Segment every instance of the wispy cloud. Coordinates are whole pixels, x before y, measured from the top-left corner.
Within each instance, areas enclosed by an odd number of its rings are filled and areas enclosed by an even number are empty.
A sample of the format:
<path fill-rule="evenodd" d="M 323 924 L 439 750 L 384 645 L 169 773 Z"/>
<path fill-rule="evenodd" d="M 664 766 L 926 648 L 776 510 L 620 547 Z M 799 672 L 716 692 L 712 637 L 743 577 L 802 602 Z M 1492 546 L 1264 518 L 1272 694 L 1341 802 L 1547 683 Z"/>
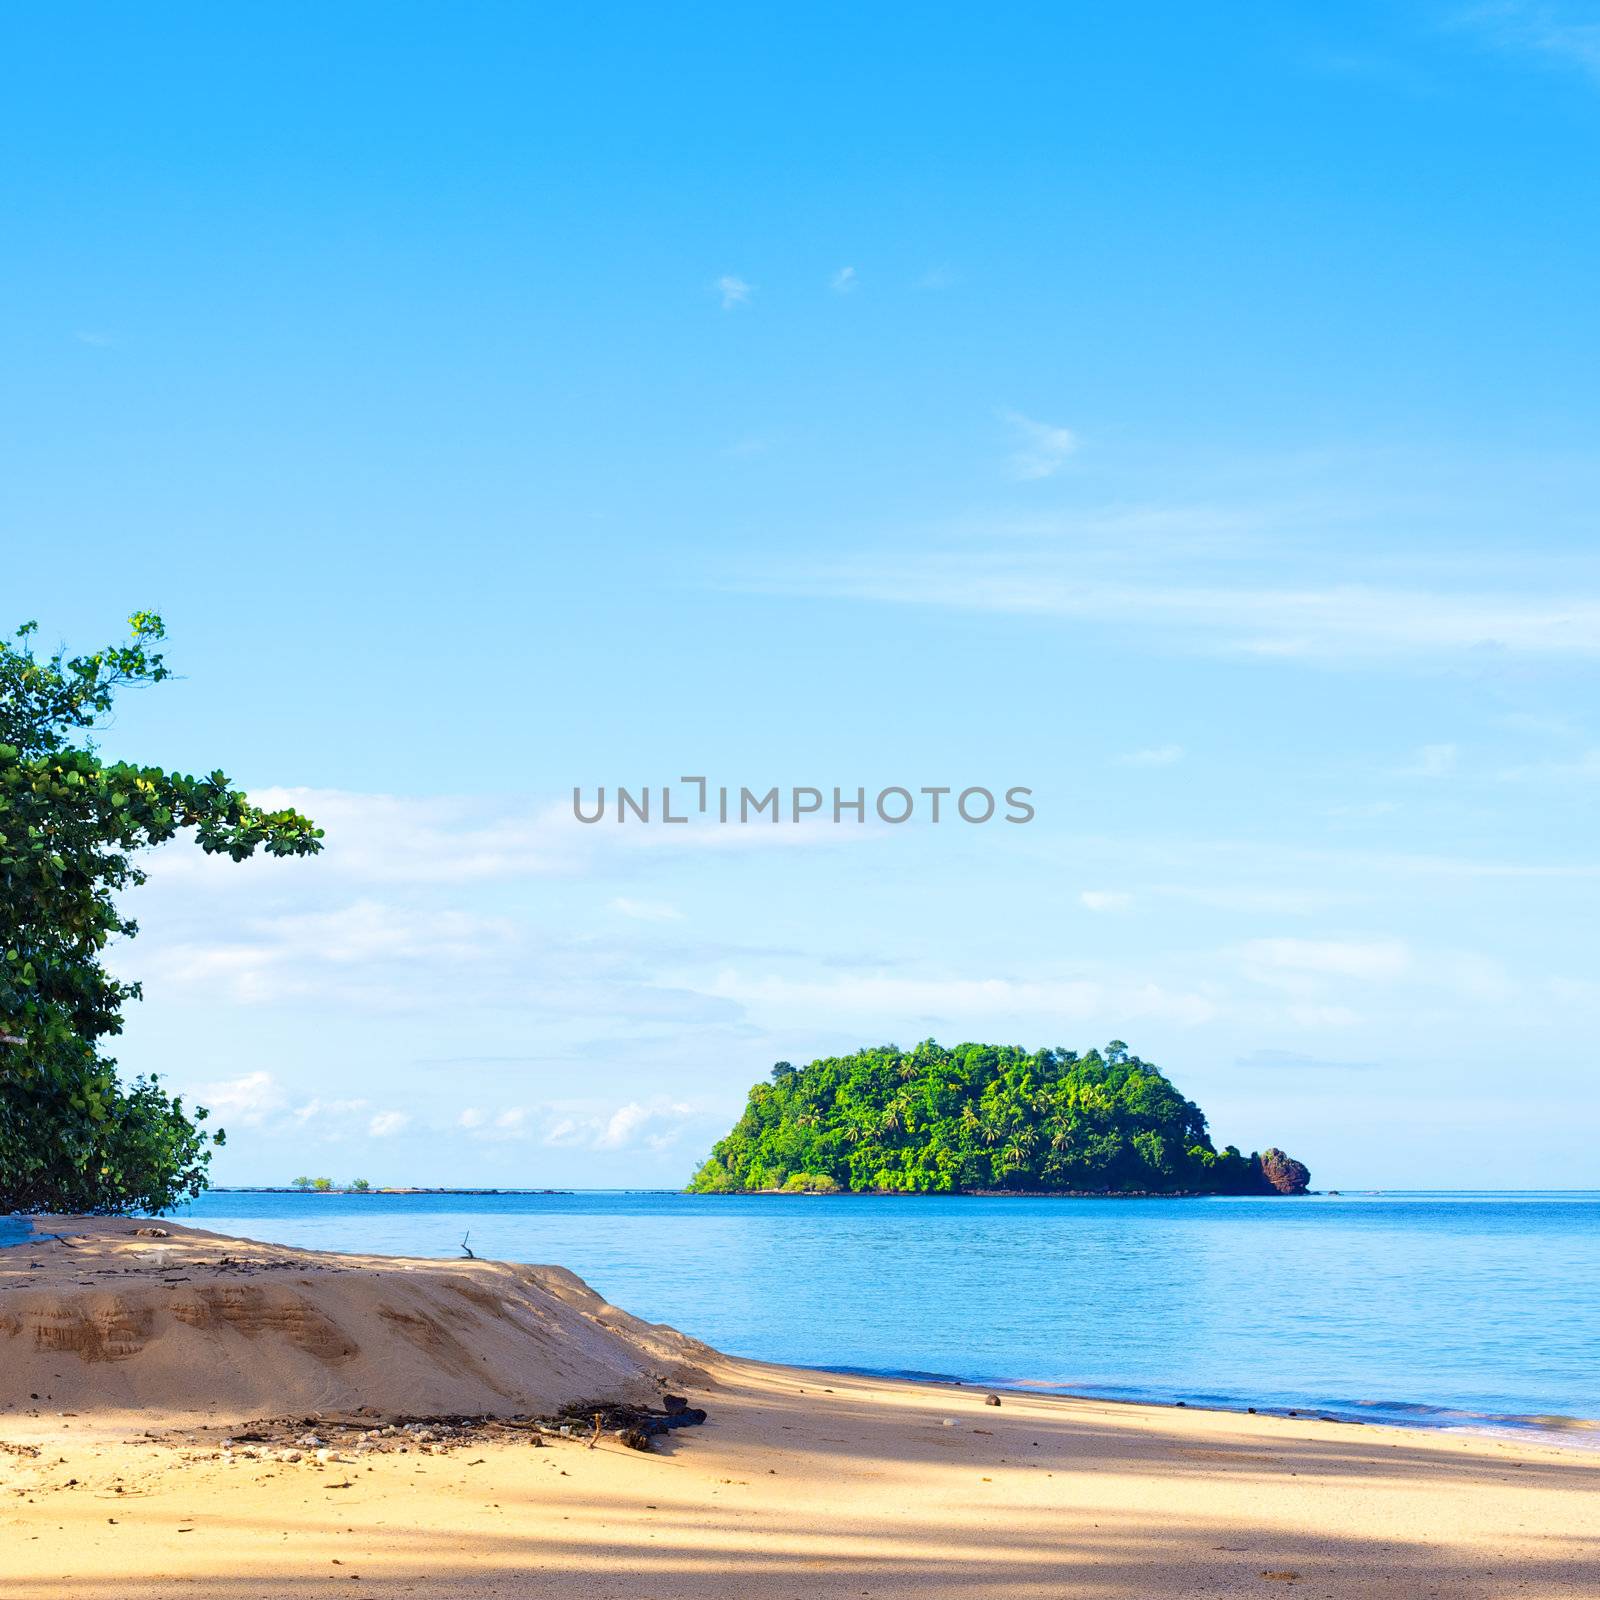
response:
<path fill-rule="evenodd" d="M 1272 938 L 1248 941 L 1241 951 L 1248 968 L 1256 972 L 1271 971 L 1372 980 L 1401 978 L 1412 965 L 1412 952 L 1403 941 L 1390 938 L 1358 940 L 1317 940 L 1294 938 Z"/>
<path fill-rule="evenodd" d="M 1131 893 L 1120 891 L 1095 890 L 1082 890 L 1079 895 L 1080 904 L 1090 911 L 1098 913 L 1123 912 L 1131 909 L 1135 900 Z"/>
<path fill-rule="evenodd" d="M 1380 1063 L 1363 1060 L 1324 1059 L 1285 1049 L 1261 1048 L 1240 1057 L 1236 1064 L 1245 1071 L 1262 1070 L 1278 1073 L 1309 1073 L 1327 1071 L 1365 1071 L 1374 1069 Z"/>
<path fill-rule="evenodd" d="M 199 1103 L 209 1108 L 220 1123 L 231 1126 L 255 1127 L 287 1108 L 288 1096 L 270 1072 L 256 1071 L 234 1079 L 202 1085 L 198 1092 Z"/>
<path fill-rule="evenodd" d="M 505 797 L 494 799 L 395 795 L 297 787 L 270 787 L 251 791 L 252 800 L 270 809 L 293 807 L 314 818 L 326 833 L 325 847 L 315 866 L 319 878 L 369 885 L 462 884 L 575 872 L 598 841 L 574 824 L 570 808 Z M 162 883 L 194 878 L 221 892 L 240 886 L 244 877 L 225 859 L 177 845 L 153 857 L 152 876 Z M 253 864 L 252 875 L 268 874 L 290 884 L 305 876 L 302 863 L 269 859 Z"/>
<path fill-rule="evenodd" d="M 682 920 L 683 912 L 669 903 L 640 900 L 628 897 L 617 897 L 610 902 L 611 908 L 620 914 L 634 920 L 649 922 L 662 922 Z"/>
<path fill-rule="evenodd" d="M 1331 818 L 1342 820 L 1369 821 L 1396 813 L 1399 808 L 1396 802 L 1388 800 L 1374 800 L 1372 801 L 1343 803 L 1328 807 L 1326 814 Z"/>
<path fill-rule="evenodd" d="M 736 275 L 726 274 L 716 279 L 712 287 L 720 298 L 720 303 L 723 310 L 732 310 L 748 304 L 754 291 L 754 286 Z"/>
<path fill-rule="evenodd" d="M 1600 780 L 1600 748 L 1591 748 L 1569 760 L 1540 762 L 1509 767 L 1502 770 L 1498 775 L 1503 781 L 1518 782 L 1530 781 L 1549 782 L 1569 780 L 1593 781 Z"/>
<path fill-rule="evenodd" d="M 281 888 L 298 889 L 313 869 L 319 884 L 380 894 L 401 887 L 466 886 L 540 877 L 572 877 L 587 873 L 612 852 L 657 849 L 713 851 L 834 845 L 851 841 L 857 831 L 829 825 L 721 826 L 696 820 L 684 827 L 584 825 L 574 820 L 570 801 L 553 803 L 518 797 L 401 796 L 297 787 L 268 787 L 250 791 L 252 800 L 270 809 L 292 807 L 315 819 L 326 833 L 325 845 L 312 870 L 297 861 L 269 858 L 252 863 L 250 874 L 240 873 L 226 857 L 206 855 L 180 843 L 157 851 L 151 860 L 151 884 L 175 890 L 202 886 L 206 894 L 252 897 L 265 879 Z M 585 804 L 593 805 L 594 789 L 585 788 Z M 608 790 L 613 812 L 615 816 L 615 790 Z M 674 801 L 681 806 L 692 787 Z"/>
<path fill-rule="evenodd" d="M 1079 447 L 1078 437 L 1069 428 L 1034 420 L 1014 410 L 1001 410 L 1000 417 L 1013 429 L 1019 440 L 1018 448 L 1009 457 L 1008 465 L 1011 476 L 1022 481 L 1042 480 L 1055 476 Z"/>
<path fill-rule="evenodd" d="M 360 1098 L 330 1101 L 312 1099 L 295 1107 L 288 1092 L 271 1072 L 257 1072 L 201 1087 L 196 1097 L 220 1124 L 253 1129 L 257 1137 L 344 1144 L 358 1139 L 389 1140 L 416 1129 L 434 1136 L 463 1136 L 475 1145 L 537 1140 L 547 1146 L 616 1151 L 637 1146 L 660 1152 L 677 1143 L 697 1113 L 689 1103 L 664 1096 L 615 1104 L 518 1104 L 492 1109 L 468 1105 L 453 1114 L 420 1104 L 373 1110 L 369 1101 Z"/>
<path fill-rule="evenodd" d="M 365 899 L 333 909 L 250 917 L 231 929 L 228 941 L 206 937 L 158 943 L 127 956 L 143 970 L 176 987 L 195 987 L 242 1004 L 273 1004 L 290 998 L 335 997 L 382 1005 L 397 1002 L 411 987 L 422 1004 L 425 992 L 437 1000 L 439 983 L 459 982 L 459 973 L 501 961 L 519 942 L 515 925 L 508 919 L 453 910 L 411 909 Z M 419 976 L 430 980 L 425 989 L 418 984 Z"/>
<path fill-rule="evenodd" d="M 1567 5 L 1544 3 L 1540 0 L 1493 0 L 1468 7 L 1458 15 L 1457 24 L 1471 29 L 1499 48 L 1542 56 L 1577 69 L 1600 81 L 1600 21 Z"/>
<path fill-rule="evenodd" d="M 1185 752 L 1183 746 L 1173 743 L 1144 748 L 1116 757 L 1118 765 L 1147 768 L 1158 768 L 1174 765 L 1183 759 Z"/>
<path fill-rule="evenodd" d="M 852 266 L 844 266 L 834 273 L 830 280 L 830 285 L 834 292 L 841 294 L 853 293 L 858 285 L 857 269 Z"/>
<path fill-rule="evenodd" d="M 194 1100 L 210 1110 L 215 1125 L 231 1130 L 242 1128 L 255 1130 L 304 1132 L 320 1138 L 342 1138 L 357 1132 L 362 1122 L 376 1123 L 381 1117 L 369 1118 L 370 1102 L 361 1097 L 325 1100 L 317 1096 L 296 1104 L 294 1096 L 272 1071 L 257 1070 L 232 1079 L 203 1083 L 195 1087 Z"/>
<path fill-rule="evenodd" d="M 361 1097 L 324 1100 L 318 1096 L 295 1106 L 289 1114 L 289 1123 L 297 1129 L 316 1129 L 326 1136 L 341 1137 L 353 1119 L 361 1118 L 369 1110 L 369 1101 Z"/>
<path fill-rule="evenodd" d="M 1408 777 L 1435 778 L 1449 776 L 1456 770 L 1459 754 L 1458 747 L 1452 743 L 1431 743 L 1419 747 L 1411 761 L 1399 769 L 1399 775 Z"/>
<path fill-rule="evenodd" d="M 1244 574 L 1163 577 L 1143 572 L 1131 558 L 1124 573 L 1107 572 L 1112 563 L 1102 552 L 1087 553 L 1033 542 L 1028 547 L 932 550 L 861 557 L 769 582 L 767 587 L 899 604 L 1048 617 L 1091 624 L 1135 617 L 1147 637 L 1163 637 L 1171 644 L 1248 655 L 1264 660 L 1300 659 L 1349 665 L 1384 658 L 1441 654 L 1559 658 L 1600 656 L 1600 596 L 1574 589 L 1466 592 L 1442 587 L 1387 587 L 1369 582 L 1265 583 Z"/>
<path fill-rule="evenodd" d="M 935 1027 L 967 1037 L 981 1037 L 983 1028 L 1000 1029 L 1003 1036 L 1044 1037 L 1065 1021 L 1110 1025 L 1115 1019 L 1155 1019 L 1186 1024 L 1206 1023 L 1218 1014 L 1216 997 L 1200 988 L 1177 989 L 1135 977 L 1101 975 L 1057 978 L 911 978 L 881 973 L 849 973 L 831 978 L 760 976 L 725 969 L 708 987 L 708 992 L 737 1001 L 770 1026 L 815 1027 L 818 1017 L 884 1037 Z"/>
<path fill-rule="evenodd" d="M 491 1115 L 477 1107 L 467 1107 L 457 1115 L 454 1125 L 476 1139 L 494 1141 L 506 1141 L 527 1138 L 532 1131 L 529 1125 L 533 1113 L 526 1107 L 520 1105 L 505 1108 Z"/>

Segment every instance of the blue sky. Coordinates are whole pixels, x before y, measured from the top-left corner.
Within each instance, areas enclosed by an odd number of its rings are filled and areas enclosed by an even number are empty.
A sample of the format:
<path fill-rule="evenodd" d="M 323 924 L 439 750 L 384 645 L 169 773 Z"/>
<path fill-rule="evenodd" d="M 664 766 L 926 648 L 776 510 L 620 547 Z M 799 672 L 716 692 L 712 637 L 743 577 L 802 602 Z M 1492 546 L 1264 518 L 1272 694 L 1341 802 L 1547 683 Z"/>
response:
<path fill-rule="evenodd" d="M 220 1181 L 334 1176 L 558 1185 L 681 1182 L 772 1062 L 927 1036 L 1078 1046 L 1124 1037 L 1206 1107 L 1219 1140 L 1290 1148 L 1325 1186 L 1600 1184 L 1596 1075 L 1598 499 L 1600 8 L 1549 4 L 1269 6 L 811 8 L 781 19 L 731 7 L 126 8 L 67 4 L 8 15 L 0 61 L 0 220 L 9 289 L 1 304 L 0 532 L 6 611 L 76 645 L 111 638 L 136 606 L 165 614 L 182 680 L 126 702 L 105 749 L 289 792 L 329 829 L 318 861 L 238 867 L 168 852 L 138 901 L 143 934 L 115 960 L 148 987 L 119 1054 L 212 1101 L 231 1130 Z M 580 828 L 569 815 L 572 785 L 665 784 L 693 772 L 730 785 L 1029 785 L 1039 814 L 1025 826 Z"/>

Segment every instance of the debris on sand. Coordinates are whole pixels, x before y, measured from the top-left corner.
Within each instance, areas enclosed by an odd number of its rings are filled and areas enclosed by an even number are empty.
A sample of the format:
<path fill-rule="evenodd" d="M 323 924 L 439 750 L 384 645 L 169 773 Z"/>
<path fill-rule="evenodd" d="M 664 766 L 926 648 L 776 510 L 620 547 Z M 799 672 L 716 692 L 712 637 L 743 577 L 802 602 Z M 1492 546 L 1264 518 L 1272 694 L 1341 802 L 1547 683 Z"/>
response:
<path fill-rule="evenodd" d="M 318 1467 L 353 1464 L 370 1455 L 406 1454 L 443 1455 L 459 1448 L 493 1442 L 520 1443 L 538 1449 L 549 1439 L 587 1443 L 590 1448 L 608 1436 L 635 1450 L 650 1450 L 654 1439 L 675 1429 L 703 1424 L 708 1414 L 679 1395 L 665 1395 L 661 1408 L 622 1401 L 590 1401 L 571 1404 L 552 1415 L 484 1416 L 480 1415 L 408 1416 L 362 1408 L 352 1413 L 313 1413 L 295 1417 L 255 1420 L 216 1439 L 209 1429 L 191 1429 L 169 1437 L 167 1442 L 226 1461 L 259 1460 Z"/>

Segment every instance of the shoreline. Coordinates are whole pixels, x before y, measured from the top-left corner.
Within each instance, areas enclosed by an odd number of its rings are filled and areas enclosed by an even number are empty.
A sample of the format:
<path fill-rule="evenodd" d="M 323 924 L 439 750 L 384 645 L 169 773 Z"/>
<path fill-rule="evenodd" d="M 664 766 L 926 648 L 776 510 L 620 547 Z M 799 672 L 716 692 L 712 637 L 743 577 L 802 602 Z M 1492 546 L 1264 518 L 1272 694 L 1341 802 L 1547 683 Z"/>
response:
<path fill-rule="evenodd" d="M 292 1250 L 171 1224 L 48 1218 L 65 1242 L 0 1258 L 0 1590 L 4 1600 L 163 1600 L 186 1589 L 214 1600 L 307 1600 L 337 1594 L 519 1600 L 810 1600 L 990 1600 L 1189 1600 L 1300 1585 L 1323 1600 L 1497 1600 L 1514 1586 L 1524 1600 L 1587 1597 L 1600 1554 L 1600 1458 L 1548 1442 L 1063 1395 L 782 1367 L 730 1357 L 612 1306 L 562 1269 Z M 423 1415 L 528 1415 L 626 1388 L 660 1400 L 668 1384 L 706 1419 L 641 1451 L 614 1438 L 542 1437 L 519 1428 L 397 1431 L 392 1424 Z M 329 1447 L 315 1429 L 352 1426 L 369 1442 Z M 240 1429 L 278 1443 L 240 1446 Z"/>
<path fill-rule="evenodd" d="M 793 1369 L 826 1375 L 959 1388 L 972 1392 L 989 1392 L 1142 1408 L 1157 1412 L 1176 1411 L 1321 1422 L 1344 1427 L 1391 1428 L 1430 1435 L 1525 1440 L 1552 1448 L 1600 1452 L 1600 1418 L 1558 1413 L 1532 1414 L 1476 1412 L 1422 1401 L 1303 1403 L 1261 1401 L 1251 1404 L 1241 1397 L 1208 1396 L 1172 1399 L 1113 1387 L 1060 1385 L 1023 1378 L 988 1379 L 900 1370 L 876 1370 L 848 1367 L 805 1367 Z"/>
<path fill-rule="evenodd" d="M 780 1189 L 680 1191 L 687 1196 L 714 1200 L 748 1198 L 821 1199 L 901 1199 L 908 1200 L 1009 1198 L 1014 1199 L 1164 1200 L 1189 1199 L 1296 1199 L 1329 1194 L 1340 1197 L 1341 1191 L 1218 1191 L 980 1189 L 945 1190 L 847 1189 L 803 1190 Z"/>
<path fill-rule="evenodd" d="M 935 1372 L 903 1367 L 866 1368 L 849 1365 L 794 1366 L 793 1371 L 882 1382 L 942 1386 L 1148 1408 L 1157 1412 L 1184 1411 L 1318 1421 L 1346 1427 L 1390 1427 L 1416 1433 L 1534 1441 L 1571 1451 L 1600 1452 L 1600 1419 L 1575 1412 L 1490 1412 L 1424 1399 L 1378 1401 L 1208 1392 L 1199 1386 L 1176 1389 L 1058 1382 L 1045 1378 Z M 0 1227 L 11 1222 L 34 1230 L 14 1240 L 0 1239 L 0 1261 L 33 1237 L 51 1237 L 40 1221 L 66 1221 L 78 1226 L 122 1222 L 129 1226 L 172 1228 L 238 1244 L 264 1244 L 275 1251 L 296 1249 L 197 1229 L 188 1224 L 150 1219 L 51 1219 L 20 1215 L 0 1217 Z M 459 1259 L 454 1257 L 391 1258 L 321 1246 L 309 1254 L 365 1264 L 389 1261 L 442 1268 Z M 432 1191 L 407 1189 L 388 1193 L 564 1194 L 572 1191 Z M 296 1190 L 238 1189 L 211 1193 L 306 1193 Z M 742 1355 L 731 1359 L 767 1364 L 759 1355 Z M 808 1198 L 790 1190 L 782 1198 Z"/>

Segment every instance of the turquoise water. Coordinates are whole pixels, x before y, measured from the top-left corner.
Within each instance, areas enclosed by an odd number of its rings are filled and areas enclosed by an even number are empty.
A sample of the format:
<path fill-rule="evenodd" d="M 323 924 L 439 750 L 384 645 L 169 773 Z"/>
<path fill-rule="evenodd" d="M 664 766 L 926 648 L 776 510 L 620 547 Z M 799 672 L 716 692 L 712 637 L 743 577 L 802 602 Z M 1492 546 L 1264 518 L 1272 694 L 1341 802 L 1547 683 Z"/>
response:
<path fill-rule="evenodd" d="M 690 1197 L 669 1193 L 461 1196 L 354 1196 L 212 1192 L 185 1214 L 195 1225 L 270 1241 L 339 1250 L 454 1257 L 465 1232 L 478 1255 L 567 1265 L 618 1305 L 738 1354 L 807 1366 L 927 1375 L 1189 1404 L 1313 1410 L 1380 1420 L 1481 1426 L 1530 1418 L 1600 1419 L 1600 1193 L 1418 1194 L 1287 1199 L 1079 1200 L 1008 1198 Z"/>

